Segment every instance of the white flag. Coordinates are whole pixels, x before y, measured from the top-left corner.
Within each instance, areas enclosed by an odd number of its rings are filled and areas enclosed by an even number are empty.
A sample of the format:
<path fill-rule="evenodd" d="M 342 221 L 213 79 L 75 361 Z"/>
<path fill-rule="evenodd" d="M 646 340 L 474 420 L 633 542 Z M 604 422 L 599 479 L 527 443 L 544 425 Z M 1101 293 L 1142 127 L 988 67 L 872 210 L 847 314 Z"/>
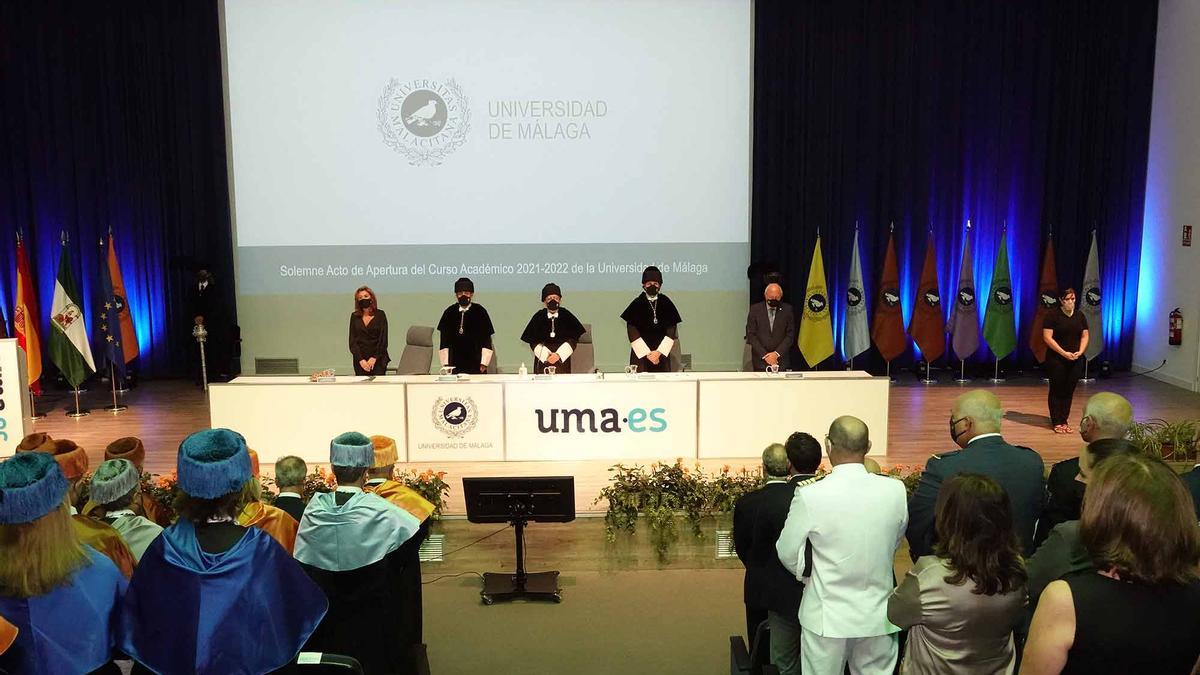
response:
<path fill-rule="evenodd" d="M 857 230 L 856 229 L 853 249 L 849 282 L 847 290 L 847 309 L 844 330 L 843 348 L 846 359 L 851 359 L 866 351 L 870 345 L 870 334 L 865 303 L 865 297 Z"/>
<path fill-rule="evenodd" d="M 1089 360 L 1098 355 L 1104 349 L 1102 314 L 1101 303 L 1102 299 L 1097 239 L 1094 230 L 1088 258 L 1086 263 L 1082 287 L 1077 299 L 1077 306 L 1087 320 L 1089 331 L 1089 342 L 1085 352 L 1084 357 Z"/>

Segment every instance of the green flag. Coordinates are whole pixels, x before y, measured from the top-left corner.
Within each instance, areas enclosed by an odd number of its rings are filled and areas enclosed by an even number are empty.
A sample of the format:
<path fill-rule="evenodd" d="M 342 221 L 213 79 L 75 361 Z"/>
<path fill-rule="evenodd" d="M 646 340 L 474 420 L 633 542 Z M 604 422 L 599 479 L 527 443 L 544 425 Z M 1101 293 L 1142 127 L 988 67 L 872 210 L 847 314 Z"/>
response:
<path fill-rule="evenodd" d="M 96 371 L 80 304 L 80 295 L 71 271 L 68 249 L 64 243 L 61 251 L 60 262 L 51 309 L 51 328 L 49 336 L 49 354 L 52 361 L 59 369 L 69 384 L 76 388 L 89 375 Z"/>
<path fill-rule="evenodd" d="M 1008 259 L 1005 233 L 1002 237 L 995 262 L 983 330 L 983 335 L 989 347 L 998 360 L 1012 353 L 1016 345 L 1016 333 L 1013 306 L 1013 294 Z"/>

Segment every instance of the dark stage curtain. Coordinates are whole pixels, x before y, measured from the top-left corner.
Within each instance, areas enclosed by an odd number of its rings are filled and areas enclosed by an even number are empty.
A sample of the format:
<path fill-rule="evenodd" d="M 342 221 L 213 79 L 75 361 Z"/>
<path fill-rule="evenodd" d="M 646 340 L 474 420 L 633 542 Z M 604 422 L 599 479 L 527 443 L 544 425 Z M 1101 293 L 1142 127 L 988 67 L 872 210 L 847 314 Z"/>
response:
<path fill-rule="evenodd" d="M 15 298 L 14 231 L 24 231 L 37 290 L 44 356 L 50 305 L 60 251 L 60 231 L 67 230 L 89 329 L 95 319 L 92 301 L 98 279 L 98 241 L 110 228 L 115 236 L 130 307 L 140 342 L 139 371 L 145 375 L 182 375 L 194 348 L 186 299 L 195 261 L 206 261 L 228 292 L 232 309 L 233 259 L 227 181 L 220 49 L 216 1 L 127 1 L 115 2 L 42 0 L 0 3 L 0 304 L 9 322 Z"/>
<path fill-rule="evenodd" d="M 981 301 L 986 298 L 1002 224 L 1006 221 L 1018 321 L 1018 359 L 1024 366 L 1033 362 L 1027 341 L 1035 306 L 1041 253 L 1048 232 L 1053 231 L 1060 285 L 1079 287 L 1093 227 L 1099 231 L 1103 294 L 1103 335 L 1107 346 L 1099 358 L 1124 368 L 1131 364 L 1150 119 L 1157 3 L 1122 0 L 904 0 L 760 0 L 756 1 L 752 260 L 776 263 L 788 281 L 788 299 L 800 304 L 818 229 L 834 312 L 835 339 L 840 348 L 854 226 L 859 221 L 868 307 L 872 311 L 890 223 L 894 220 L 905 318 L 910 319 L 929 229 L 936 241 L 942 298 L 952 298 L 957 283 L 965 221 L 972 220 L 975 281 Z M 974 359 L 991 363 L 991 354 L 983 347 Z M 871 366 L 880 370 L 884 364 L 872 348 Z"/>

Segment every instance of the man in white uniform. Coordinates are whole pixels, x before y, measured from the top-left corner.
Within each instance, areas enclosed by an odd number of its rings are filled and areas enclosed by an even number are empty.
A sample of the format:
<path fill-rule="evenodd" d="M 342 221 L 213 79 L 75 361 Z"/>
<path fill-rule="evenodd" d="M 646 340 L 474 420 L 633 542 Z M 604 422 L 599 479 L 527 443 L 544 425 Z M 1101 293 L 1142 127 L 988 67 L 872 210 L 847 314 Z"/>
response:
<path fill-rule="evenodd" d="M 887 621 L 887 600 L 894 587 L 893 561 L 907 524 L 906 493 L 902 481 L 867 473 L 863 461 L 871 446 L 865 422 L 847 415 L 834 421 L 824 442 L 833 471 L 823 480 L 795 492 L 786 521 L 776 547 L 781 563 L 799 578 L 803 567 L 803 554 L 806 540 L 812 544 L 812 566 L 800 606 L 802 671 L 807 675 L 841 675 L 846 663 L 854 674 L 892 674 L 898 657 L 896 633 L 901 630 Z"/>

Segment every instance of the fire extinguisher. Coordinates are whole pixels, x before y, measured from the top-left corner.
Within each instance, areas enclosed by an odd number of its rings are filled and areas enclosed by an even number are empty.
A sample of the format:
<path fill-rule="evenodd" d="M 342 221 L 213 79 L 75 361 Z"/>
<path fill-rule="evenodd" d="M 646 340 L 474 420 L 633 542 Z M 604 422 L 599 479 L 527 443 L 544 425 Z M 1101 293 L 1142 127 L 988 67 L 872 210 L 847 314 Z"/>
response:
<path fill-rule="evenodd" d="M 1182 313 L 1177 306 L 1169 315 L 1169 335 L 1168 344 L 1172 346 L 1180 346 L 1182 343 L 1183 317 Z"/>

